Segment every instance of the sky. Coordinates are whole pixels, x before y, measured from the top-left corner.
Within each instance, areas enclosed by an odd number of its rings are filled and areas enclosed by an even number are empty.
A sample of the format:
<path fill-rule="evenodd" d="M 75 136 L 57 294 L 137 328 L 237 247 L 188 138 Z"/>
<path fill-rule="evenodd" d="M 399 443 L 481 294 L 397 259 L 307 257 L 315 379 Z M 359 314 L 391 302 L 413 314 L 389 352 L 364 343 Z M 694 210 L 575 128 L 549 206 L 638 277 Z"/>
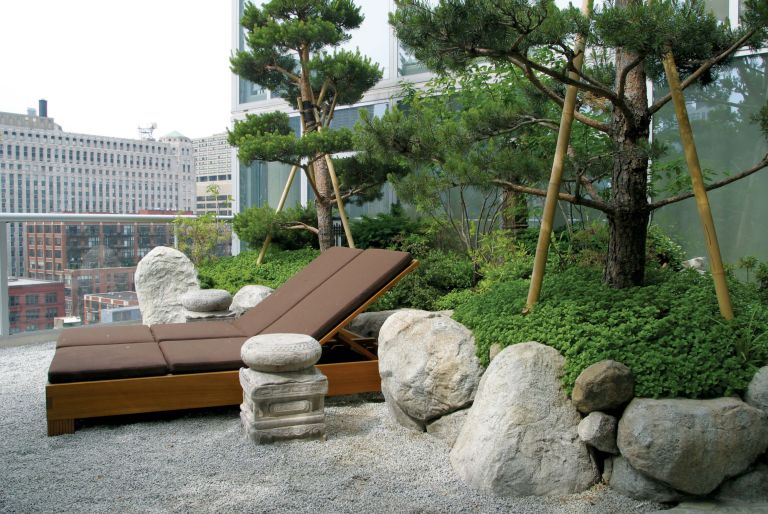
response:
<path fill-rule="evenodd" d="M 231 75 L 229 68 L 232 29 L 231 0 L 1 0 L 0 5 L 0 111 L 26 114 L 28 107 L 38 108 L 38 99 L 47 99 L 49 116 L 67 132 L 139 139 L 137 127 L 157 123 L 156 138 L 176 130 L 190 138 L 207 136 L 225 131 L 229 124 L 231 105 Z"/>

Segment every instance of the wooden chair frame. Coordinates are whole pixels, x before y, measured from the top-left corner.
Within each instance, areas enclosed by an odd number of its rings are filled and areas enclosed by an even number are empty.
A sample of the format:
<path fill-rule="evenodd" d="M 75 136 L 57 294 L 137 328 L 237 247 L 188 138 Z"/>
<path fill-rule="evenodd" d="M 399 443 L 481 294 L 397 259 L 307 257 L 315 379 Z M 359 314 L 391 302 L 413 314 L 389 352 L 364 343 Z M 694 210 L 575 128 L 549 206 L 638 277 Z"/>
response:
<path fill-rule="evenodd" d="M 46 384 L 46 408 L 48 436 L 74 433 L 76 419 L 234 405 L 242 403 L 242 390 L 239 383 L 238 370 L 228 371 L 197 373 L 137 378 Z M 418 266 L 418 261 L 414 260 L 404 270 L 391 280 L 374 295 L 330 331 L 319 341 L 322 345 L 334 338 L 347 345 L 370 360 L 317 365 L 318 369 L 328 377 L 330 396 L 381 391 L 377 360 L 371 359 L 374 355 L 359 344 L 363 339 L 343 329 L 351 321 Z"/>

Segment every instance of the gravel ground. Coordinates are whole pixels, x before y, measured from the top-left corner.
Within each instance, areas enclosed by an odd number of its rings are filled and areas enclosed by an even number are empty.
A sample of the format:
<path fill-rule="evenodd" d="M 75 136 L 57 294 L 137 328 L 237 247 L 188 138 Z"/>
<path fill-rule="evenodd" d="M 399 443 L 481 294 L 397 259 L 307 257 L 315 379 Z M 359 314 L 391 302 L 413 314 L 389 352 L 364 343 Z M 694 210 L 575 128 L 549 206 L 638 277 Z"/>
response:
<path fill-rule="evenodd" d="M 535 513 L 638 513 L 661 509 L 662 505 L 628 499 L 601 485 L 579 495 L 544 498 L 531 497 L 497 498 L 474 493 L 456 477 L 449 464 L 447 446 L 426 434 L 413 433 L 392 423 L 380 398 L 372 395 L 328 399 L 326 410 L 328 441 L 292 441 L 256 447 L 241 435 L 237 407 L 86 422 L 73 435 L 46 437 L 44 402 L 45 374 L 53 353 L 53 343 L 41 345 L 0 349 L 0 512 L 334 512 L 494 512 Z"/>

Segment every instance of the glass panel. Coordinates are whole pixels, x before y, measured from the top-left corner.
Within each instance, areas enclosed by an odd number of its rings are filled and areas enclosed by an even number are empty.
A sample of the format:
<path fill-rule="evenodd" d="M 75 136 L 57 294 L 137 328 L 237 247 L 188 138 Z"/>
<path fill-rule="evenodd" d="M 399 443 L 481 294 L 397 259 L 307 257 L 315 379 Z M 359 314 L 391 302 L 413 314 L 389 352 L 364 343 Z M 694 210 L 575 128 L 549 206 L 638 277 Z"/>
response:
<path fill-rule="evenodd" d="M 758 126 L 750 119 L 768 99 L 768 58 L 763 54 L 736 59 L 730 67 L 721 71 L 714 83 L 706 87 L 694 86 L 686 90 L 687 104 L 702 166 L 708 176 L 705 180 L 709 183 L 754 166 L 768 151 L 768 146 Z M 733 264 L 742 256 L 753 255 L 763 260 L 768 259 L 768 240 L 765 236 L 764 220 L 768 219 L 768 203 L 762 200 L 768 193 L 768 174 L 760 172 L 734 183 L 710 192 L 709 196 L 724 261 Z M 654 219 L 680 241 L 690 257 L 706 255 L 705 243 L 694 200 L 690 199 L 659 209 Z M 654 122 L 655 137 L 670 144 L 670 152 L 665 159 L 683 159 L 671 101 L 656 116 Z M 655 95 L 661 98 L 667 91 L 665 87 L 657 85 Z"/>
<path fill-rule="evenodd" d="M 706 0 L 706 5 L 712 10 L 716 17 L 720 20 L 727 20 L 729 17 L 729 0 Z"/>

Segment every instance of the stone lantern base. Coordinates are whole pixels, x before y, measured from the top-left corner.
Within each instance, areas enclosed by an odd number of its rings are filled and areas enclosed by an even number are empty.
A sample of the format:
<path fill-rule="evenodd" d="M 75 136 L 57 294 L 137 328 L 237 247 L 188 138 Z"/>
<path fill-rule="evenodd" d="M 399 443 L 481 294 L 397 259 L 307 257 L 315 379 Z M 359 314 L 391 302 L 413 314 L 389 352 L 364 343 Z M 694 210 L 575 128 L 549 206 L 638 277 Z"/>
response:
<path fill-rule="evenodd" d="M 246 368 L 240 369 L 240 382 L 243 389 L 243 402 L 241 406 L 241 418 L 246 435 L 257 444 L 267 443 L 278 440 L 302 438 L 311 439 L 325 439 L 324 398 L 328 390 L 327 378 L 317 368 L 312 367 L 300 371 L 284 372 L 264 372 Z"/>

